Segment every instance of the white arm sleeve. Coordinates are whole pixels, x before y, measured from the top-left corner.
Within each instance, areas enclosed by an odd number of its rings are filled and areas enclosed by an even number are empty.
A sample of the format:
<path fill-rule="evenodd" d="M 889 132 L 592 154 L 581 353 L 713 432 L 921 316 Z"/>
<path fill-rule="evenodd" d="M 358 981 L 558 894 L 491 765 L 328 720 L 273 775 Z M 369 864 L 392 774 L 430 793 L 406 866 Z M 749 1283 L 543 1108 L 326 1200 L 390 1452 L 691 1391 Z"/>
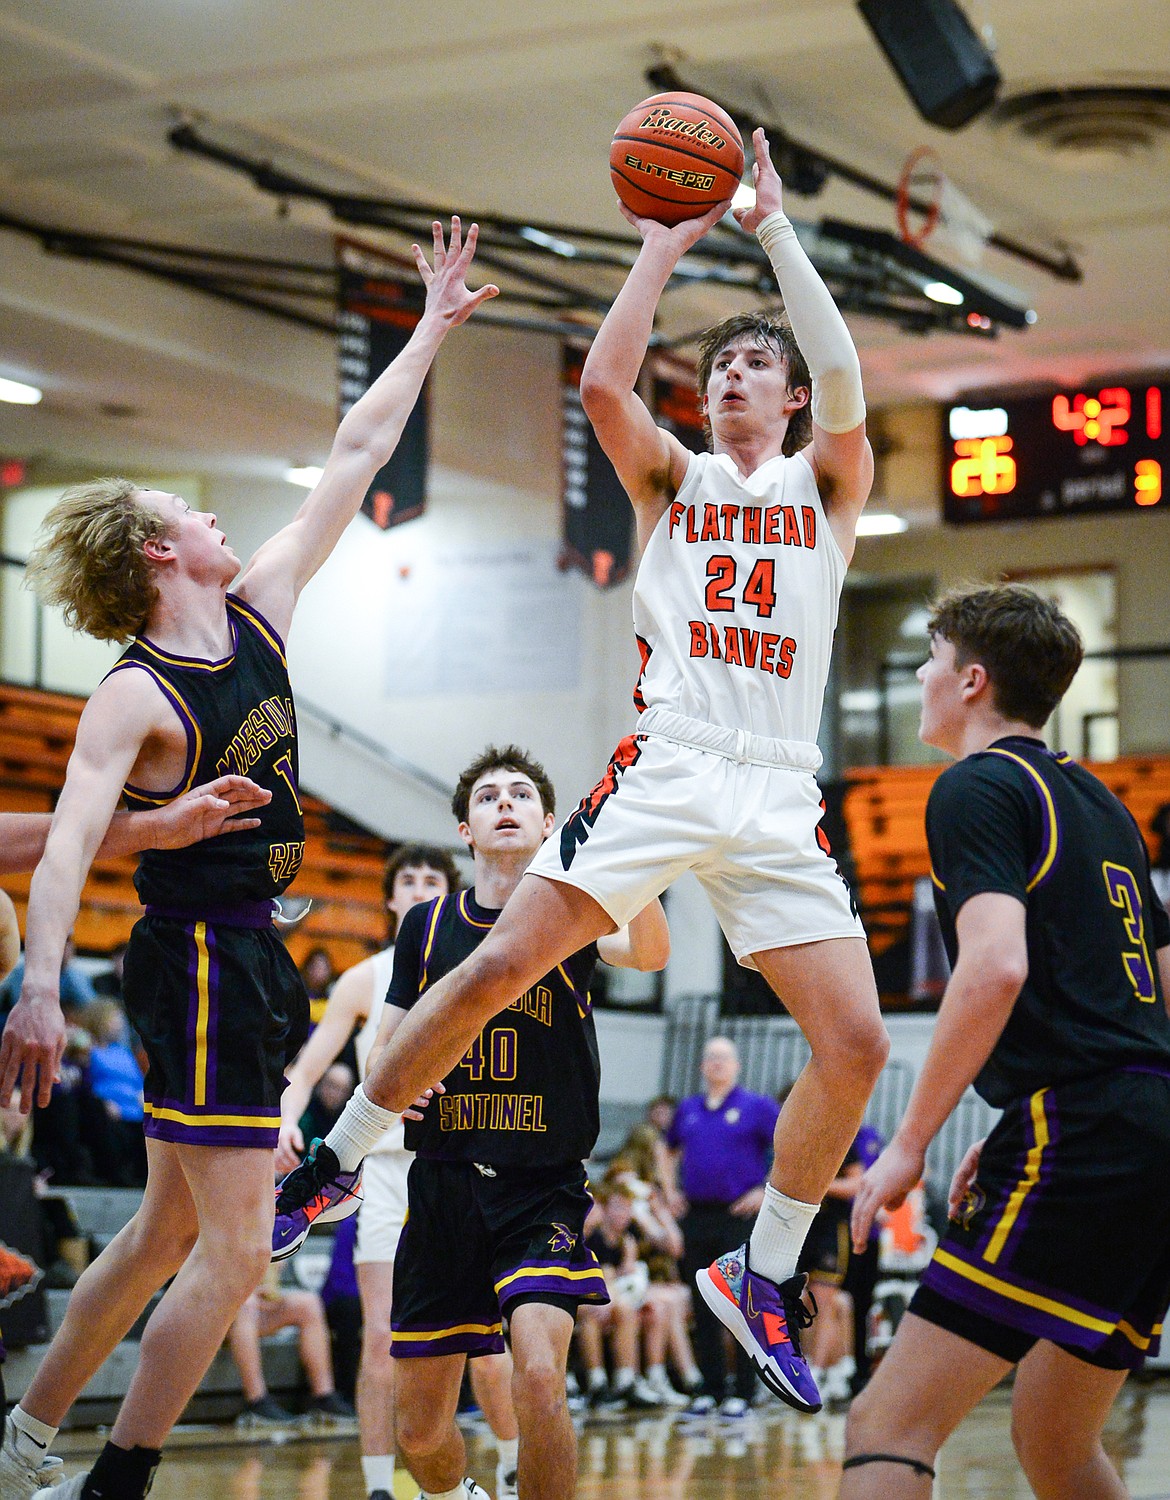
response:
<path fill-rule="evenodd" d="M 837 434 L 849 432 L 865 421 L 865 406 L 859 360 L 851 335 L 829 291 L 800 244 L 792 224 L 783 213 L 777 212 L 766 217 L 756 230 L 758 238 L 774 269 L 795 338 L 813 379 L 811 404 L 813 421 L 826 432 Z"/>

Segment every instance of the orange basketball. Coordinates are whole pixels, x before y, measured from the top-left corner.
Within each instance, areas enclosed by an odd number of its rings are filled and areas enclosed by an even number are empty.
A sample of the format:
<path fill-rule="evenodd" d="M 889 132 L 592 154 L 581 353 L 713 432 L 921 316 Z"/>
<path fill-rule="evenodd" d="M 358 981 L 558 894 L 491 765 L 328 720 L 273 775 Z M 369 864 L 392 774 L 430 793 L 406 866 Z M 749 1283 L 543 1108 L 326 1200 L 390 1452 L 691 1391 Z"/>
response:
<path fill-rule="evenodd" d="M 679 91 L 659 94 L 646 99 L 627 114 L 617 128 L 610 150 L 610 173 L 620 200 L 635 214 L 670 226 L 699 216 L 719 202 L 731 196 L 740 181 L 745 159 L 741 135 L 733 120 L 719 106 L 697 94 Z"/>

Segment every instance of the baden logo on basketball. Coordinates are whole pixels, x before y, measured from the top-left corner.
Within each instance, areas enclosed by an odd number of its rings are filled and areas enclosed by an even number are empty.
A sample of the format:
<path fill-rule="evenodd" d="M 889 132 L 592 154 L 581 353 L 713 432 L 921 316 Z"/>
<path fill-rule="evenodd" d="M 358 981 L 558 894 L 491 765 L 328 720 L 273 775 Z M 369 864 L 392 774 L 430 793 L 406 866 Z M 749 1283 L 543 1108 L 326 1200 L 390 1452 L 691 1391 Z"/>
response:
<path fill-rule="evenodd" d="M 688 136 L 701 143 L 722 151 L 729 145 L 728 139 L 712 129 L 709 121 L 705 119 L 689 121 L 672 114 L 667 106 L 659 106 L 642 120 L 640 128 L 644 130 L 653 129 L 669 131 Z"/>

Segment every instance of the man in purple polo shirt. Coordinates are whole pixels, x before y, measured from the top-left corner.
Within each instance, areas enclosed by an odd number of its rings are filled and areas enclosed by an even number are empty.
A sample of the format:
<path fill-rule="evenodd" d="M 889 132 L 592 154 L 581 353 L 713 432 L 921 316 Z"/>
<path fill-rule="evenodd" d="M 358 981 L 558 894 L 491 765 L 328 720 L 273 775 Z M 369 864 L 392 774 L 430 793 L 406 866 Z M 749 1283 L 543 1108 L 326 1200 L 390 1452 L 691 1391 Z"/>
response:
<path fill-rule="evenodd" d="M 695 1273 L 743 1242 L 746 1224 L 753 1220 L 761 1205 L 772 1154 L 773 1133 L 779 1111 L 776 1100 L 744 1090 L 738 1083 L 740 1068 L 737 1047 L 728 1037 L 712 1037 L 705 1046 L 701 1066 L 704 1091 L 681 1100 L 666 1136 L 668 1197 L 680 1221 L 685 1243 L 684 1274 L 693 1287 Z M 743 1415 L 754 1393 L 755 1376 L 751 1361 L 741 1347 L 736 1346 L 735 1395 L 727 1395 L 727 1358 L 722 1325 L 700 1297 L 695 1299 L 695 1352 L 703 1378 L 703 1390 L 692 1405 L 693 1412 L 711 1411 L 720 1403 L 723 1415 Z"/>

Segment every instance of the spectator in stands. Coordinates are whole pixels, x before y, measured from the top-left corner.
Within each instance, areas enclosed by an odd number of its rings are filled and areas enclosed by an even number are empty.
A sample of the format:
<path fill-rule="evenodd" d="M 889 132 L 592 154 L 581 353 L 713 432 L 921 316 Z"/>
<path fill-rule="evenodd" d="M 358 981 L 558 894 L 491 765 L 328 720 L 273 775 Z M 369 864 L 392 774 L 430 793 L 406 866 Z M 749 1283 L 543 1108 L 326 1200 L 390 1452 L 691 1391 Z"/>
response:
<path fill-rule="evenodd" d="M 335 1382 L 338 1392 L 351 1404 L 355 1401 L 362 1348 L 363 1312 L 354 1258 L 359 1218 L 351 1216 L 338 1224 L 333 1237 L 333 1247 L 328 1271 L 320 1292 L 331 1334 Z"/>
<path fill-rule="evenodd" d="M 263 1285 L 247 1299 L 230 1328 L 228 1343 L 240 1373 L 245 1405 L 236 1422 L 242 1428 L 288 1425 L 295 1419 L 270 1395 L 263 1375 L 261 1341 L 286 1327 L 297 1327 L 301 1360 L 311 1391 L 306 1416 L 311 1425 L 326 1427 L 357 1419 L 351 1405 L 336 1393 L 328 1327 L 322 1298 L 315 1292 L 280 1287 L 277 1282 L 278 1270 L 271 1267 Z"/>
<path fill-rule="evenodd" d="M 1152 860 L 1151 877 L 1155 892 L 1164 905 L 1170 910 L 1170 801 L 1159 806 L 1151 821 L 1151 831 L 1158 837 L 1159 845 Z"/>
<path fill-rule="evenodd" d="M 687 1405 L 702 1387 L 702 1377 L 695 1360 L 688 1329 L 693 1310 L 690 1289 L 681 1280 L 679 1264 L 683 1251 L 683 1237 L 656 1176 L 658 1138 L 653 1126 L 646 1122 L 634 1128 L 607 1171 L 606 1180 L 628 1188 L 633 1205 L 631 1228 L 635 1238 L 638 1259 L 646 1264 L 649 1280 L 642 1320 L 646 1380 L 666 1406 Z M 666 1368 L 668 1354 L 673 1364 L 681 1390 L 671 1384 Z"/>
<path fill-rule="evenodd" d="M 92 982 L 84 969 L 77 962 L 72 938 L 66 940 L 60 972 L 60 995 L 61 1007 L 67 1020 L 77 1017 L 96 997 Z M 0 1012 L 7 1013 L 19 998 L 24 975 L 24 961 L 21 957 L 0 988 Z"/>
<path fill-rule="evenodd" d="M 638 1260 L 636 1239 L 632 1229 L 634 1196 L 626 1181 L 608 1179 L 599 1186 L 594 1207 L 586 1220 L 585 1242 L 600 1264 L 611 1296 L 608 1305 L 580 1304 L 577 1309 L 577 1340 L 586 1377 L 586 1396 L 591 1406 L 636 1410 L 655 1409 L 664 1404 L 660 1396 L 641 1375 L 639 1336 L 650 1278 L 645 1263 Z M 608 1337 L 613 1380 L 607 1379 L 604 1343 Z"/>
<path fill-rule="evenodd" d="M 122 1002 L 123 971 L 127 945 L 123 942 L 108 955 L 109 967 L 93 976 L 92 983 L 95 994 L 100 997 L 110 998 Z"/>
<path fill-rule="evenodd" d="M 747 1226 L 753 1220 L 763 1200 L 779 1106 L 771 1098 L 744 1090 L 738 1083 L 740 1067 L 737 1047 L 728 1037 L 720 1036 L 709 1039 L 702 1055 L 703 1092 L 681 1100 L 666 1136 L 667 1202 L 680 1221 L 684 1242 L 684 1271 L 688 1287 L 698 1271 L 743 1243 Z M 735 1343 L 734 1393 L 727 1392 L 728 1371 L 723 1326 L 700 1298 L 695 1299 L 695 1351 L 703 1379 L 703 1392 L 691 1405 L 696 1413 L 713 1410 L 718 1404 L 725 1415 L 743 1415 L 754 1395 L 755 1374 L 747 1353 Z"/>
<path fill-rule="evenodd" d="M 111 1186 L 143 1187 L 146 1182 L 147 1163 L 144 1134 L 143 1072 L 131 1044 L 128 1022 L 120 1004 L 112 999 L 95 999 L 85 1012 L 85 1026 L 94 1040 L 89 1056 L 89 1089 L 104 1115 L 95 1143 L 96 1163 L 100 1177 Z"/>
<path fill-rule="evenodd" d="M 92 1039 L 88 1031 L 73 1023 L 68 1029 L 65 1050 L 58 1068 L 58 1077 L 47 1105 L 36 1109 L 31 1116 L 33 1123 L 32 1153 L 40 1171 L 56 1185 L 91 1186 L 100 1183 L 94 1157 L 93 1099 L 89 1089 L 88 1073 Z"/>
<path fill-rule="evenodd" d="M 336 1061 L 327 1068 L 315 1086 L 298 1126 L 305 1140 L 312 1140 L 324 1137 L 334 1125 L 353 1092 L 357 1081 L 354 1071 L 346 1062 Z"/>
<path fill-rule="evenodd" d="M 674 1118 L 678 1102 L 672 1094 L 661 1094 L 650 1101 L 646 1107 L 645 1118 L 647 1123 L 651 1125 L 660 1136 L 665 1136 Z"/>
<path fill-rule="evenodd" d="M 329 994 L 339 977 L 328 949 L 323 946 L 314 946 L 306 955 L 299 968 L 310 1002 L 310 1022 L 313 1027 L 319 1022 L 324 1013 Z"/>

